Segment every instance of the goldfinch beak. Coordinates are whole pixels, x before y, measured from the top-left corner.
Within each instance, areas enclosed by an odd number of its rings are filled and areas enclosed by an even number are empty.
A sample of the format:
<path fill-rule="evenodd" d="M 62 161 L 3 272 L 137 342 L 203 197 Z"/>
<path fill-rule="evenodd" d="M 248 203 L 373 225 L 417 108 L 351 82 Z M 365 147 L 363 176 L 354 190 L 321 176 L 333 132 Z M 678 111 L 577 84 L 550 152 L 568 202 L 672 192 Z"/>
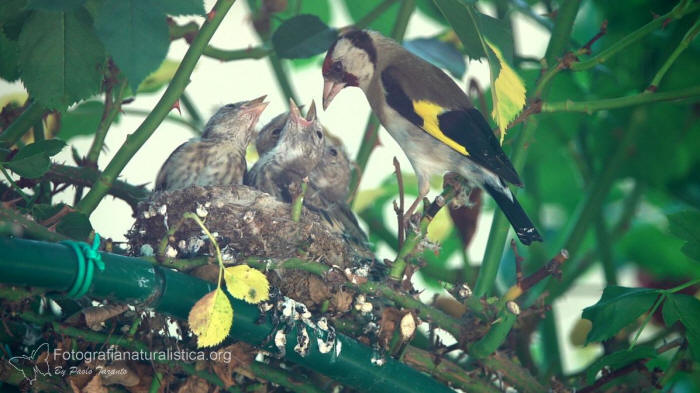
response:
<path fill-rule="evenodd" d="M 244 104 L 243 111 L 252 113 L 259 116 L 269 104 L 268 102 L 264 102 L 266 95 L 261 96 L 255 99 L 251 100 Z"/>
<path fill-rule="evenodd" d="M 324 112 L 328 108 L 334 98 L 346 85 L 345 83 L 326 80 L 324 81 L 323 100 L 323 106 Z"/>

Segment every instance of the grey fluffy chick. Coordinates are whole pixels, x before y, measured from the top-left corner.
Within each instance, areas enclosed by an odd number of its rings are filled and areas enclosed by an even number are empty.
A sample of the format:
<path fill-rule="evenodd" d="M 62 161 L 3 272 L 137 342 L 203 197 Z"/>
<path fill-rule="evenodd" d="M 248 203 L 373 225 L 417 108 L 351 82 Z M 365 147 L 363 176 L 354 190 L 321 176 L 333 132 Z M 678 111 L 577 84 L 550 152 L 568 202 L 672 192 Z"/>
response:
<path fill-rule="evenodd" d="M 278 199 L 285 202 L 291 202 L 292 198 L 289 187 L 293 185 L 299 185 L 311 172 L 316 166 L 322 157 L 325 144 L 323 130 L 318 120 L 307 120 L 302 117 L 296 104 L 290 99 L 290 113 L 281 132 L 279 140 L 273 149 L 263 154 L 246 175 L 244 183 L 274 196 Z"/>
<path fill-rule="evenodd" d="M 334 141 L 326 135 L 323 155 L 318 164 L 309 175 L 309 189 L 306 195 L 307 200 L 313 200 L 318 193 L 330 201 L 339 202 L 344 201 L 348 193 L 351 174 L 350 161 L 339 141 Z M 261 157 L 267 152 L 274 148 L 281 136 L 283 127 L 289 116 L 289 111 L 275 117 L 262 128 L 256 138 L 256 148 Z M 312 120 L 316 118 L 316 108 L 313 102 L 305 119 Z"/>
<path fill-rule="evenodd" d="M 155 191 L 182 189 L 192 185 L 206 186 L 211 185 L 226 185 L 241 184 L 247 168 L 245 157 L 246 149 L 254 133 L 254 127 L 260 115 L 268 104 L 264 100 L 266 95 L 256 99 L 223 106 L 208 120 L 201 137 L 192 139 L 184 143 L 174 150 L 162 166 L 156 178 Z"/>

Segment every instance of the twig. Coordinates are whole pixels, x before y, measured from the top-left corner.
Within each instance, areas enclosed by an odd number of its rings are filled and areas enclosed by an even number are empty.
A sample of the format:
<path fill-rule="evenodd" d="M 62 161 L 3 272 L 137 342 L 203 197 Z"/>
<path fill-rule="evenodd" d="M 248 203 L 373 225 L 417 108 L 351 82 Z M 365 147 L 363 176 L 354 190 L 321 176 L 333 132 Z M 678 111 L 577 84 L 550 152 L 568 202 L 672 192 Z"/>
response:
<path fill-rule="evenodd" d="M 402 279 L 408 263 L 407 257 L 413 253 L 418 245 L 424 238 L 427 233 L 428 227 L 434 217 L 441 208 L 450 202 L 452 198 L 456 195 L 455 187 L 450 186 L 446 186 L 442 194 L 435 198 L 432 204 L 425 209 L 421 218 L 418 231 L 409 234 L 406 239 L 391 267 L 390 274 L 390 278 L 397 281 Z"/>
<path fill-rule="evenodd" d="M 645 36 L 658 29 L 664 26 L 671 20 L 678 19 L 699 9 L 700 9 L 700 3 L 693 3 L 683 0 L 670 11 L 664 15 L 653 19 L 653 20 L 637 30 L 629 34 L 616 42 L 608 48 L 602 51 L 597 55 L 589 59 L 572 63 L 570 69 L 574 71 L 583 71 L 594 67 L 599 64 L 603 63 L 613 56 L 623 51 L 624 49 L 640 40 Z"/>
<path fill-rule="evenodd" d="M 89 216 L 109 190 L 116 178 L 130 160 L 149 138 L 167 115 L 186 87 L 193 70 L 204 49 L 235 0 L 218 0 L 210 13 L 211 17 L 206 20 L 184 57 L 173 78 L 163 95 L 153 110 L 133 133 L 129 135 L 124 143 L 107 166 L 90 191 L 80 202 L 76 207 L 81 212 Z"/>
<path fill-rule="evenodd" d="M 475 92 L 478 98 L 480 108 L 479 108 L 482 113 L 487 113 L 488 108 L 487 107 L 485 95 L 477 79 L 473 77 L 469 79 L 468 86 L 468 94 L 471 95 L 473 90 Z"/>
<path fill-rule="evenodd" d="M 692 27 L 687 32 L 679 44 L 653 78 L 649 86 L 646 90 L 649 92 L 655 92 L 665 74 L 680 55 L 689 45 L 700 31 L 700 19 L 698 19 Z"/>
<path fill-rule="evenodd" d="M 533 273 L 519 281 L 506 292 L 501 301 L 504 303 L 507 301 L 515 300 L 534 286 L 544 279 L 551 276 L 557 278 L 561 278 L 561 267 L 569 257 L 568 251 L 563 249 L 546 264 Z"/>
<path fill-rule="evenodd" d="M 299 222 L 301 215 L 304 199 L 305 194 L 307 190 L 308 184 L 308 178 L 304 178 L 301 183 L 301 188 L 299 193 L 294 199 L 292 203 L 291 217 L 294 222 Z"/>
<path fill-rule="evenodd" d="M 405 239 L 404 216 L 404 201 L 405 197 L 404 192 L 404 187 L 401 169 L 398 161 L 396 157 L 394 157 L 393 162 L 395 168 L 395 172 L 397 179 L 399 194 L 399 203 L 398 207 L 395 200 L 393 203 L 395 212 L 397 216 L 398 224 L 398 249 L 402 248 Z"/>
<path fill-rule="evenodd" d="M 521 285 L 523 277 L 522 268 L 522 261 L 525 259 L 519 255 L 515 239 L 511 239 L 510 245 L 515 257 L 516 282 L 519 285 Z"/>
<path fill-rule="evenodd" d="M 562 102 L 544 102 L 542 106 L 542 112 L 581 112 L 590 113 L 594 111 L 608 109 L 614 109 L 638 105 L 648 104 L 656 102 L 678 100 L 688 98 L 695 98 L 700 96 L 700 86 L 695 86 L 689 88 L 651 94 L 649 91 L 641 93 L 623 97 L 586 101 L 576 102 L 567 100 Z"/>

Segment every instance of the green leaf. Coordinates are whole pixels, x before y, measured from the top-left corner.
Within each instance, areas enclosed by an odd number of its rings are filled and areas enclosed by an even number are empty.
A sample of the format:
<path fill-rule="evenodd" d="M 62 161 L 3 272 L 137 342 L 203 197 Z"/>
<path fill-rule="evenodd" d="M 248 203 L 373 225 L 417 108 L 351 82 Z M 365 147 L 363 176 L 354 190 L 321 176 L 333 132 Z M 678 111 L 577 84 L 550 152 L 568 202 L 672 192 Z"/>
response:
<path fill-rule="evenodd" d="M 12 160 L 8 162 L 0 163 L 2 165 L 10 169 L 19 175 L 23 177 L 31 179 L 38 178 L 45 174 L 49 169 L 51 164 L 50 157 L 60 152 L 65 145 L 65 141 L 55 140 L 42 140 L 26 146 L 19 150 Z"/>
<path fill-rule="evenodd" d="M 631 349 L 618 351 L 600 358 L 590 365 L 586 373 L 587 377 L 587 381 L 589 384 L 595 381 L 595 377 L 600 370 L 607 366 L 613 371 L 628 365 L 636 360 L 645 359 L 655 359 L 657 356 L 657 352 L 653 347 L 645 346 L 636 346 Z"/>
<path fill-rule="evenodd" d="M 98 35 L 119 68 L 128 79 L 132 91 L 136 91 L 137 87 L 149 74 L 157 69 L 165 58 L 170 44 L 168 29 L 164 12 L 159 8 L 157 0 L 106 0 L 100 9 L 95 24 Z"/>
<path fill-rule="evenodd" d="M 27 9 L 41 9 L 55 11 L 71 11 L 81 6 L 85 3 L 85 0 L 29 0 L 27 5 Z"/>
<path fill-rule="evenodd" d="M 669 294 L 663 305 L 662 312 L 665 324 L 669 327 L 673 326 L 679 320 L 684 326 L 686 330 L 686 337 L 688 341 L 691 352 L 695 360 L 700 360 L 700 300 L 692 296 L 681 294 Z"/>
<path fill-rule="evenodd" d="M 471 9 L 471 7 L 458 0 L 433 0 L 444 16 L 452 27 L 462 43 L 464 49 L 466 53 L 470 58 L 475 59 L 486 57 L 486 53 L 480 37 L 475 15 L 476 11 Z"/>
<path fill-rule="evenodd" d="M 35 11 L 23 27 L 19 40 L 19 61 L 23 83 L 32 97 L 49 108 L 63 110 L 76 101 L 89 97 L 100 89 L 102 78 L 102 67 L 105 59 L 103 47 L 95 35 L 91 17 L 83 7 L 71 12 Z"/>
<path fill-rule="evenodd" d="M 299 15 L 284 22 L 273 34 L 271 39 L 273 47 L 277 53 L 281 58 L 305 58 L 325 52 L 337 37 L 337 31 L 331 28 L 322 21 L 316 15 Z"/>
<path fill-rule="evenodd" d="M 49 157 L 53 156 L 59 153 L 67 144 L 63 141 L 55 139 L 51 139 L 49 140 L 43 140 L 37 141 L 20 149 L 16 155 L 14 156 L 13 161 L 16 160 L 34 156 L 38 154 L 43 154 Z"/>
<path fill-rule="evenodd" d="M 15 23 L 17 19 L 25 19 L 27 14 L 26 7 L 27 0 L 4 0 L 0 2 L 0 25 L 4 29 L 7 24 L 11 24 Z M 17 36 L 15 35 L 13 39 L 16 40 Z"/>
<path fill-rule="evenodd" d="M 76 240 L 86 240 L 93 230 L 90 222 L 88 218 L 85 214 L 78 212 L 70 212 L 63 217 L 56 225 L 56 230 L 57 232 Z"/>
<path fill-rule="evenodd" d="M 205 12 L 203 0 L 167 0 L 156 3 L 164 13 L 171 15 L 205 15 Z"/>
<path fill-rule="evenodd" d="M 104 103 L 99 101 L 87 101 L 80 104 L 74 108 L 64 113 L 61 118 L 60 128 L 57 137 L 65 141 L 67 141 L 76 136 L 85 135 L 94 135 L 100 122 L 104 111 Z"/>
<path fill-rule="evenodd" d="M 390 36 L 396 21 L 401 2 L 397 2 L 386 10 L 367 26 L 367 28 L 378 31 L 386 36 Z M 345 8 L 352 18 L 353 22 L 357 22 L 374 9 L 380 2 L 376 0 L 344 0 Z"/>
<path fill-rule="evenodd" d="M 588 307 L 583 310 L 582 317 L 591 321 L 593 325 L 591 330 L 587 336 L 586 343 L 604 340 L 617 334 L 620 330 L 634 321 L 641 315 L 650 309 L 659 294 L 660 291 L 646 288 L 629 288 L 617 286 L 608 286 L 604 291 L 601 298 L 595 305 Z"/>
<path fill-rule="evenodd" d="M 32 179 L 41 177 L 49 170 L 51 163 L 49 157 L 44 154 L 36 154 L 36 155 L 20 159 L 14 159 L 9 162 L 0 163 L 0 165 L 7 167 L 22 177 Z"/>
<path fill-rule="evenodd" d="M 696 260 L 700 260 L 700 211 L 694 210 L 690 210 L 673 214 L 668 216 L 670 227 L 669 225 L 670 233 L 688 242 L 682 247 L 682 250 L 687 256 Z"/>
<path fill-rule="evenodd" d="M 18 42 L 8 39 L 4 32 L 0 28 L 0 53 L 3 53 L 0 57 L 0 78 L 10 82 L 17 80 L 20 76 L 20 71 L 17 63 L 19 51 Z"/>
<path fill-rule="evenodd" d="M 462 78 L 466 70 L 466 63 L 463 56 L 452 44 L 444 42 L 436 38 L 419 38 L 403 42 L 403 46 L 413 53 L 439 67 L 448 70 L 451 74 L 457 78 Z"/>

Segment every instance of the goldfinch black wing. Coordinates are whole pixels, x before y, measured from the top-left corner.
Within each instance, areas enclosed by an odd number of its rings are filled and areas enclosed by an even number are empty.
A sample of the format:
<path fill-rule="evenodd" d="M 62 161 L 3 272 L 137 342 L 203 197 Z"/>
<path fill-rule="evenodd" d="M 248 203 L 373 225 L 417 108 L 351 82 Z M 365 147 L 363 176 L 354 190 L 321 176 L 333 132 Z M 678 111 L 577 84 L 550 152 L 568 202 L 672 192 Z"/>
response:
<path fill-rule="evenodd" d="M 381 72 L 381 80 L 384 88 L 386 103 L 401 115 L 424 131 L 474 162 L 509 182 L 519 186 L 523 185 L 483 115 L 471 105 L 466 95 L 451 78 L 438 68 L 420 59 L 412 59 L 411 63 L 400 63 L 388 66 Z"/>

